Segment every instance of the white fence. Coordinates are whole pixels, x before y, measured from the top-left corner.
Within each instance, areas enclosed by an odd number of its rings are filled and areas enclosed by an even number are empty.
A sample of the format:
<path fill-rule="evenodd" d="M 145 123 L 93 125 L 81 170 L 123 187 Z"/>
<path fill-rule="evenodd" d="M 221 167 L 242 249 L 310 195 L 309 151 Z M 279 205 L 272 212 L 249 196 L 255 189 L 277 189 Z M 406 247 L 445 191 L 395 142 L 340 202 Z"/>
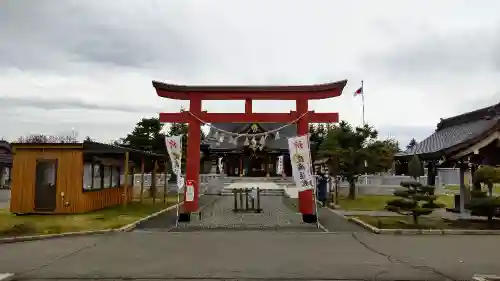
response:
<path fill-rule="evenodd" d="M 204 186 L 214 181 L 219 179 L 220 175 L 218 174 L 200 174 L 199 180 L 200 188 L 204 189 Z M 134 194 L 140 194 L 141 182 L 141 174 L 134 174 L 129 176 L 128 183 L 133 182 L 134 190 Z M 165 180 L 165 174 L 156 174 L 156 184 L 157 190 L 162 191 L 164 186 Z M 146 194 L 151 186 L 152 180 L 152 174 L 144 174 L 144 191 Z M 170 192 L 177 190 L 176 182 L 167 182 L 167 191 Z M 167 174 L 167 181 L 171 178 L 171 174 Z M 125 175 L 121 175 L 121 181 L 122 183 Z"/>
<path fill-rule="evenodd" d="M 408 176 L 402 175 L 361 175 L 356 183 L 361 185 L 382 186 L 399 186 L 401 181 L 408 180 L 412 179 Z M 460 178 L 459 169 L 449 168 L 439 168 L 436 178 L 436 186 L 455 185 L 460 185 Z M 423 184 L 427 184 L 427 175 L 426 175 L 419 178 L 419 181 Z M 348 183 L 344 180 L 340 185 L 347 185 Z"/>

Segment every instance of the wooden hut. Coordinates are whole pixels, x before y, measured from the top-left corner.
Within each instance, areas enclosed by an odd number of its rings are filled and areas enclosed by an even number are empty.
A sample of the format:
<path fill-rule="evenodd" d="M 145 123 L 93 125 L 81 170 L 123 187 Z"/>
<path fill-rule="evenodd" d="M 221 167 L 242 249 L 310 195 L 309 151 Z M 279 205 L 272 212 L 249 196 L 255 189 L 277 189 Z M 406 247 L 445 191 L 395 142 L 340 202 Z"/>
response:
<path fill-rule="evenodd" d="M 15 214 L 38 213 L 81 213 L 96 210 L 130 201 L 133 195 L 132 181 L 129 175 L 130 167 L 136 163 L 141 163 L 144 168 L 144 159 L 156 161 L 167 156 L 122 147 L 92 142 L 84 142 L 82 143 L 19 143 L 13 144 L 13 160 L 10 211 Z"/>

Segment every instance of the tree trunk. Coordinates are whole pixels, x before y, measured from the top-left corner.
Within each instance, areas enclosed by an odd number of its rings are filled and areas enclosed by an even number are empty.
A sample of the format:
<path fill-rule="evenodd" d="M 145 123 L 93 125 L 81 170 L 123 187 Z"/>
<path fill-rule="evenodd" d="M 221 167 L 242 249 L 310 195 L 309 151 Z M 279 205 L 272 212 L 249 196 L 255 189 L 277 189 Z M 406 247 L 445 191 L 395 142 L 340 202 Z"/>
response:
<path fill-rule="evenodd" d="M 415 225 L 418 225 L 418 215 L 414 214 L 412 215 L 413 217 L 413 221 Z"/>
<path fill-rule="evenodd" d="M 488 183 L 487 186 L 489 195 L 488 193 L 488 195 L 491 197 L 493 192 L 493 185 L 492 183 Z"/>
<path fill-rule="evenodd" d="M 356 189 L 355 182 L 356 181 L 352 180 L 347 181 L 349 182 L 349 190 L 348 199 L 354 200 L 356 197 Z"/>

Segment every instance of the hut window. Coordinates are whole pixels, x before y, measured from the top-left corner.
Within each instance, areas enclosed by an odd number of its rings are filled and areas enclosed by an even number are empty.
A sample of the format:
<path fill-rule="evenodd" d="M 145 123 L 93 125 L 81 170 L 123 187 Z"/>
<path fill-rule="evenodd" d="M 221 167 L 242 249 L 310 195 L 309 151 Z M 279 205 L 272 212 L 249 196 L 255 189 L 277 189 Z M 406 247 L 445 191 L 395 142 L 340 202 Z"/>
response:
<path fill-rule="evenodd" d="M 93 170 L 93 166 L 92 163 L 86 163 L 84 164 L 83 175 L 83 190 L 92 190 L 93 177 L 92 174 Z"/>
<path fill-rule="evenodd" d="M 111 170 L 111 166 L 104 166 L 103 173 L 104 180 L 103 178 L 104 184 L 104 188 L 110 188 L 111 186 L 111 178 L 112 174 Z"/>
<path fill-rule="evenodd" d="M 94 190 L 103 188 L 102 171 L 102 166 L 98 164 L 94 164 L 93 167 L 93 188 Z"/>
<path fill-rule="evenodd" d="M 112 187 L 118 187 L 120 184 L 120 171 L 119 167 L 114 167 L 113 169 L 112 167 L 111 183 Z"/>

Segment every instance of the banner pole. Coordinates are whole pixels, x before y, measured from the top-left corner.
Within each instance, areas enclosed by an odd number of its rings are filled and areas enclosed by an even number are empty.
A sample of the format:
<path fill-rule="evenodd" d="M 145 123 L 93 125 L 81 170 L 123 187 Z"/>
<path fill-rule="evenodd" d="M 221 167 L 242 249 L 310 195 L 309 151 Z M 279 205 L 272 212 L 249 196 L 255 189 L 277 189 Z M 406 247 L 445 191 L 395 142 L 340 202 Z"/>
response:
<path fill-rule="evenodd" d="M 317 184 L 317 180 L 315 174 L 312 157 L 311 150 L 310 139 L 309 134 L 307 134 L 308 148 L 309 149 L 310 169 L 311 173 L 313 176 L 312 178 L 314 179 L 313 188 L 314 203 L 315 207 L 316 220 L 316 224 L 318 229 L 320 228 L 320 225 L 318 213 L 317 191 L 316 184 Z"/>
<path fill-rule="evenodd" d="M 180 196 L 180 191 L 178 187 L 177 192 L 177 197 L 176 214 L 176 229 L 178 226 L 179 216 L 179 212 Z"/>

